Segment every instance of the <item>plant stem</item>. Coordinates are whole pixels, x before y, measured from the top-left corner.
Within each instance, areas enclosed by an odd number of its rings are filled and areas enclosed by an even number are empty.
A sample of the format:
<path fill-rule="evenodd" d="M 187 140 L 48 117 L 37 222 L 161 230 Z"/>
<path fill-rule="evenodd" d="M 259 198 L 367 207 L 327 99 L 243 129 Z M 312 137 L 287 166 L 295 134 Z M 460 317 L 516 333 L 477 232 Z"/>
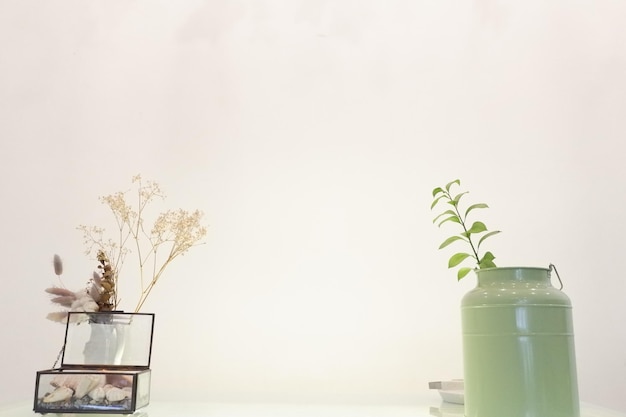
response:
<path fill-rule="evenodd" d="M 468 231 L 466 227 L 465 220 L 461 215 L 458 209 L 458 204 L 452 204 L 461 225 L 467 238 L 473 253 L 473 256 L 478 266 L 480 263 L 480 259 L 477 251 L 471 239 L 471 235 L 467 234 Z M 447 197 L 450 201 L 454 201 L 449 193 L 450 192 L 445 192 Z"/>

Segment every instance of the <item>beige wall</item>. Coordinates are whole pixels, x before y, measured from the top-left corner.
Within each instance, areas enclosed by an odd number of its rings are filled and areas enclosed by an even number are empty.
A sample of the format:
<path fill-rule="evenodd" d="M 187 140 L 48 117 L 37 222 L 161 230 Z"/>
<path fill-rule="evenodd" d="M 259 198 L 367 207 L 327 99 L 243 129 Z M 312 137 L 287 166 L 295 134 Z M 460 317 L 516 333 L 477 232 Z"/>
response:
<path fill-rule="evenodd" d="M 336 1 L 22 1 L 0 2 L 0 169 L 3 293 L 0 312 L 5 369 L 0 402 L 31 398 L 36 370 L 51 367 L 62 341 L 63 328 L 43 319 L 52 308 L 42 290 L 56 281 L 50 264 L 54 252 L 65 258 L 67 286 L 81 288 L 95 264 L 85 257 L 77 224 L 106 225 L 111 219 L 96 197 L 123 189 L 136 172 L 162 183 L 170 206 L 203 209 L 210 224 L 208 242 L 174 264 L 145 307 L 158 314 L 153 361 L 153 397 L 256 401 L 410 401 L 432 380 L 461 377 L 459 299 L 475 283 L 472 276 L 459 284 L 445 266 L 448 253 L 435 250 L 446 234 L 431 225 L 430 189 L 460 176 L 474 201 L 488 202 L 492 209 L 481 214 L 489 226 L 506 232 L 490 241 L 500 265 L 557 265 L 574 306 L 581 400 L 626 410 L 626 331 L 623 325 L 625 287 L 622 270 L 626 186 L 624 180 L 626 81 L 626 4 L 613 1 L 426 1 L 390 0 L 374 2 Z M 132 298 L 134 271 L 125 271 L 127 298 Z"/>

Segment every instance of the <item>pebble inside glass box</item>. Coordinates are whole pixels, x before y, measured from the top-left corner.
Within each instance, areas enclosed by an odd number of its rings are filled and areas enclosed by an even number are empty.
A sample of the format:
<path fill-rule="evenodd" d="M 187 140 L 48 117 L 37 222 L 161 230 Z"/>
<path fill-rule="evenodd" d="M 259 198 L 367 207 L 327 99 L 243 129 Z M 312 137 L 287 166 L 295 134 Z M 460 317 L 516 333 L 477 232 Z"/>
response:
<path fill-rule="evenodd" d="M 37 372 L 34 403 L 34 411 L 41 414 L 54 413 L 87 413 L 133 414 L 136 410 L 148 405 L 150 397 L 150 367 L 154 322 L 154 314 L 146 313 L 127 313 L 114 311 L 92 313 L 72 312 L 68 314 L 60 367 Z"/>

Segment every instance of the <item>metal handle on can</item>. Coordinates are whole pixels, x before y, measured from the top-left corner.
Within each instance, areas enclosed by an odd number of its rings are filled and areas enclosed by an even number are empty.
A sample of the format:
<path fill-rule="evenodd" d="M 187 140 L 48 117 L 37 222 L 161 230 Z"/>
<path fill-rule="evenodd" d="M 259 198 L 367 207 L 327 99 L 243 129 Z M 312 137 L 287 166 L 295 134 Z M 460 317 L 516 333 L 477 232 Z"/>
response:
<path fill-rule="evenodd" d="M 551 263 L 549 266 L 550 270 L 554 270 L 554 272 L 555 272 L 560 285 L 559 291 L 563 289 L 563 284 L 558 272 L 554 264 Z"/>

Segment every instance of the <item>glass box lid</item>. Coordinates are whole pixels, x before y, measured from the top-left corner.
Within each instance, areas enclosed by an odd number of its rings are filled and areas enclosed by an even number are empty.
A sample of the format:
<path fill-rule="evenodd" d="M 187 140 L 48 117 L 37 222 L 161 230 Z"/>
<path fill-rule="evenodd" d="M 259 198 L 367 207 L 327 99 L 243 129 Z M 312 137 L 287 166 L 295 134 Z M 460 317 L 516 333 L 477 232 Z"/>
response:
<path fill-rule="evenodd" d="M 79 312 L 69 312 L 66 327 L 65 340 L 62 361 L 62 367 L 86 367 L 107 368 L 114 367 L 127 368 L 131 367 L 146 368 L 150 366 L 154 321 L 154 313 L 128 313 L 115 311 L 113 312 L 95 312 L 91 313 Z"/>

